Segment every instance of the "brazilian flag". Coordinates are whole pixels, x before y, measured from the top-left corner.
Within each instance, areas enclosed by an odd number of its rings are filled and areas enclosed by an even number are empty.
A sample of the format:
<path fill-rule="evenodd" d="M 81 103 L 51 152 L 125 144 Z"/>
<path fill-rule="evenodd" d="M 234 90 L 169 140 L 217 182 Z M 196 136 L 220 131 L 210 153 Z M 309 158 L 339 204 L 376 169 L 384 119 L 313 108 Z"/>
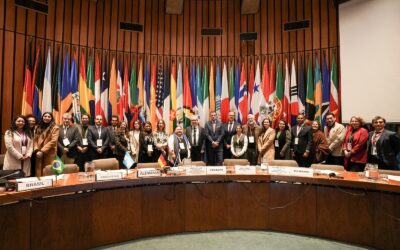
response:
<path fill-rule="evenodd" d="M 63 173 L 64 169 L 64 164 L 60 158 L 56 155 L 54 160 L 53 161 L 52 166 L 51 168 L 55 175 L 57 175 L 57 176 Z"/>

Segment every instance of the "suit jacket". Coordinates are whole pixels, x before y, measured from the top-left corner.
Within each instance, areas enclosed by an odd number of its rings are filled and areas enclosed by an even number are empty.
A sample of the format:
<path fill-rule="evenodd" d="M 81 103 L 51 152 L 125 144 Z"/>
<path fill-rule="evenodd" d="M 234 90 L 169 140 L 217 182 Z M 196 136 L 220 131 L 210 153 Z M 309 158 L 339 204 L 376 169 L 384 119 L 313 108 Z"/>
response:
<path fill-rule="evenodd" d="M 367 151 L 368 131 L 364 128 L 359 128 L 358 130 L 354 132 L 353 137 L 352 143 L 352 148 L 351 152 L 352 152 L 350 159 L 347 159 L 345 159 L 345 164 L 347 167 L 347 164 L 348 160 L 352 162 L 362 163 L 366 163 L 367 161 Z M 351 126 L 349 126 L 348 130 L 347 130 L 343 146 L 343 149 L 347 149 L 347 144 L 351 135 L 353 130 Z"/>
<path fill-rule="evenodd" d="M 75 158 L 77 153 L 76 148 L 80 139 L 79 132 L 78 128 L 75 126 L 69 126 L 67 130 L 66 131 L 66 135 L 64 134 L 64 130 L 63 126 L 60 126 L 57 147 L 58 150 L 57 153 L 60 157 L 63 153 L 63 149 L 66 147 L 70 150 L 67 154 L 67 156 L 71 158 Z M 64 146 L 63 139 L 67 137 L 70 143 L 68 146 Z"/>
<path fill-rule="evenodd" d="M 399 154 L 400 148 L 400 139 L 398 135 L 394 132 L 392 131 L 383 130 L 382 135 L 381 135 L 376 143 L 377 157 L 380 159 L 388 166 L 396 168 L 398 164 L 397 159 L 397 155 Z M 369 135 L 367 145 L 368 147 L 368 151 L 369 155 L 371 153 L 372 143 L 372 138 L 374 134 L 373 130 Z"/>
<path fill-rule="evenodd" d="M 97 129 L 96 126 L 90 126 L 88 129 L 88 133 L 87 135 L 89 147 L 94 151 L 98 148 L 97 145 L 97 139 L 103 139 L 102 140 L 102 146 L 103 154 L 106 152 L 110 142 L 109 128 L 101 126 L 101 134 L 100 138 L 99 138 L 99 134 Z"/>
<path fill-rule="evenodd" d="M 204 148 L 205 138 L 206 140 L 205 129 L 202 127 L 198 126 L 199 131 L 198 132 L 199 134 L 197 144 L 199 146 L 202 148 Z M 188 140 L 191 146 L 193 146 L 193 140 L 192 136 L 193 130 L 192 126 L 188 126 L 190 127 L 187 127 L 185 133 Z"/>
<path fill-rule="evenodd" d="M 255 125 L 254 132 L 254 142 L 256 147 L 256 151 L 258 154 L 258 146 L 257 144 L 259 136 L 261 133 L 261 128 L 257 125 Z M 249 129 L 250 129 L 248 125 L 246 124 L 247 125 L 243 125 L 243 134 L 247 135 L 249 138 Z"/>
<path fill-rule="evenodd" d="M 224 145 L 230 145 L 232 137 L 236 134 L 236 126 L 240 124 L 235 121 L 233 123 L 232 131 L 229 132 L 229 122 L 223 124 L 224 130 Z"/>
<path fill-rule="evenodd" d="M 346 132 L 346 130 L 344 126 L 343 125 L 336 122 L 333 128 L 330 129 L 329 134 L 328 131 L 328 127 L 324 127 L 324 133 L 328 142 L 330 151 L 332 156 L 343 156 L 343 144 Z"/>
<path fill-rule="evenodd" d="M 311 127 L 305 124 L 304 124 L 298 135 L 297 134 L 299 127 L 298 125 L 292 127 L 291 135 L 292 137 L 291 145 L 291 149 L 295 152 L 302 154 L 306 151 L 311 151 L 312 147 L 312 131 Z M 298 143 L 299 144 L 295 145 L 295 138 L 298 137 Z"/>
<path fill-rule="evenodd" d="M 210 145 L 211 145 L 213 141 L 219 142 L 220 146 L 222 146 L 223 141 L 222 141 L 224 134 L 224 129 L 222 124 L 220 121 L 216 121 L 215 130 L 215 132 L 214 133 L 213 126 L 213 125 L 211 121 L 210 121 L 206 123 L 205 127 L 206 143 Z"/>

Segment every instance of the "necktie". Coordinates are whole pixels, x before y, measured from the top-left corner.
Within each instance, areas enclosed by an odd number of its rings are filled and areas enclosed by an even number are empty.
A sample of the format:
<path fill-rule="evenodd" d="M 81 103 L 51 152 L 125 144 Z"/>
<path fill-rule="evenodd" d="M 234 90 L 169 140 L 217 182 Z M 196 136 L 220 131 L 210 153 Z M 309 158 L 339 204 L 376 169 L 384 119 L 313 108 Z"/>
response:
<path fill-rule="evenodd" d="M 215 133 L 216 124 L 214 122 L 212 126 L 213 126 L 213 132 Z"/>
<path fill-rule="evenodd" d="M 193 128 L 194 133 L 193 138 L 193 145 L 196 146 L 197 146 L 196 143 L 197 145 L 196 136 L 196 127 Z"/>
<path fill-rule="evenodd" d="M 229 124 L 229 132 L 232 132 L 233 123 L 231 121 Z"/>

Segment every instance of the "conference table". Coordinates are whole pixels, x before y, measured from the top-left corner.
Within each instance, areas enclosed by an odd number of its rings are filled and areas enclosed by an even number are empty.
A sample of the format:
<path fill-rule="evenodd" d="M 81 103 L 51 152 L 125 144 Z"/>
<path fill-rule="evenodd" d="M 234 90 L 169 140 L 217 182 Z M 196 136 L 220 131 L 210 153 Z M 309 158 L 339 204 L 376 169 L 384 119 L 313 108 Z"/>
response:
<path fill-rule="evenodd" d="M 343 172 L 343 179 L 332 178 L 325 175 L 306 177 L 287 175 L 273 175 L 259 169 L 253 175 L 237 174 L 229 167 L 226 175 L 165 175 L 158 177 L 138 178 L 135 170 L 123 179 L 99 182 L 79 180 L 78 174 L 66 174 L 62 180 L 57 180 L 52 187 L 28 191 L 0 193 L 0 249 L 84 249 L 146 237 L 188 232 L 196 232 L 220 230 L 265 230 L 292 233 L 329 239 L 383 249 L 400 249 L 400 182 L 383 179 L 373 181 L 352 172 Z"/>

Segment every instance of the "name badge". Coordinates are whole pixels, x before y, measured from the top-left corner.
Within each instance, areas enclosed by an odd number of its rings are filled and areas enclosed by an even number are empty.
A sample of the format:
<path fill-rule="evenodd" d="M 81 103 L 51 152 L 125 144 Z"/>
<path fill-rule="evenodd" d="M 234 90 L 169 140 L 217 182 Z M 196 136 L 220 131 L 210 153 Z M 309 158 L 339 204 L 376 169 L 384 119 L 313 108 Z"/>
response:
<path fill-rule="evenodd" d="M 41 188 L 50 187 L 53 185 L 53 181 L 50 179 L 45 179 L 43 180 L 32 181 L 26 182 L 21 182 L 17 184 L 17 191 L 23 191 L 37 189 Z"/>
<path fill-rule="evenodd" d="M 103 145 L 102 139 L 97 139 L 96 143 L 97 147 L 102 147 Z"/>
<path fill-rule="evenodd" d="M 275 147 L 279 147 L 279 140 L 275 140 Z"/>
<path fill-rule="evenodd" d="M 180 149 L 183 149 L 181 150 L 185 149 L 184 143 L 182 142 L 180 143 L 179 144 Z"/>
<path fill-rule="evenodd" d="M 87 146 L 88 145 L 88 141 L 87 138 L 82 138 L 82 144 L 83 146 Z"/>
<path fill-rule="evenodd" d="M 68 146 L 70 143 L 69 139 L 68 138 L 64 138 L 63 141 L 64 146 Z"/>
<path fill-rule="evenodd" d="M 26 155 L 27 151 L 27 147 L 26 146 L 22 146 L 21 149 L 21 153 L 22 155 Z"/>
<path fill-rule="evenodd" d="M 153 152 L 153 145 L 151 144 L 149 146 L 148 144 L 148 148 L 147 146 L 149 152 Z"/>
<path fill-rule="evenodd" d="M 249 138 L 249 143 L 254 143 L 254 136 L 249 136 L 249 137 L 248 140 Z"/>
<path fill-rule="evenodd" d="M 294 144 L 297 145 L 298 145 L 299 138 L 297 136 L 294 141 Z"/>
<path fill-rule="evenodd" d="M 376 146 L 373 146 L 372 149 L 372 155 L 376 156 L 377 154 L 377 150 Z"/>
<path fill-rule="evenodd" d="M 352 143 L 348 142 L 350 143 L 347 143 L 347 150 L 351 151 L 352 149 Z"/>

